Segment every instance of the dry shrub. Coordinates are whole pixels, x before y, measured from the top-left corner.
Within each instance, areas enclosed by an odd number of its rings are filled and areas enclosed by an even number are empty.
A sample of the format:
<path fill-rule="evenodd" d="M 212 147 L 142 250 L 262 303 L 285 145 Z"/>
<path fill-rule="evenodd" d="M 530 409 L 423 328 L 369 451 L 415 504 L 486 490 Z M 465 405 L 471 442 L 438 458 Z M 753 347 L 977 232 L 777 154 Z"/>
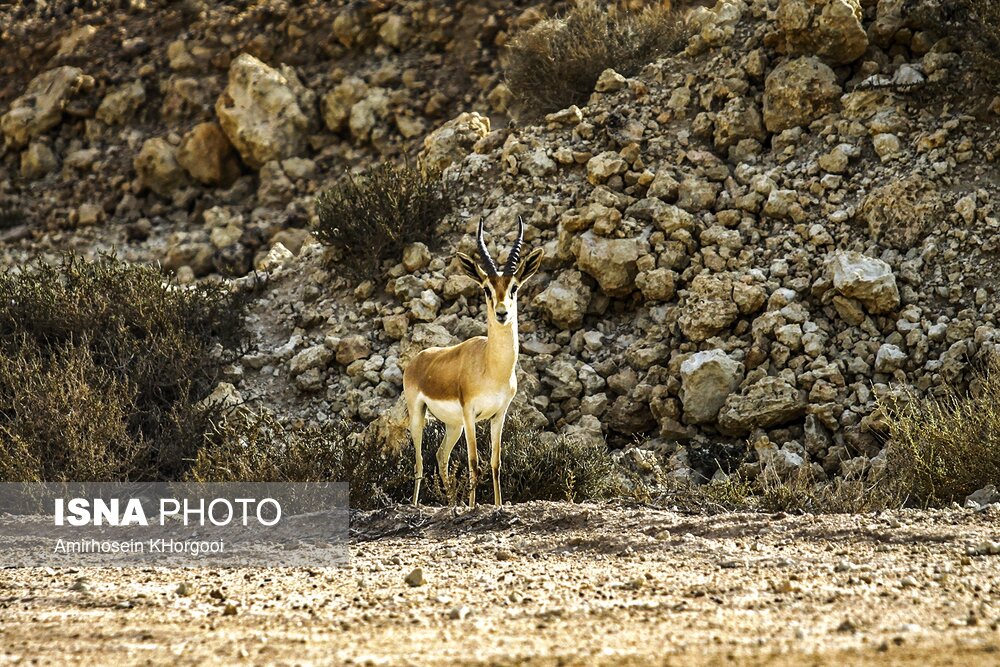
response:
<path fill-rule="evenodd" d="M 236 410 L 221 422 L 198 453 L 187 477 L 192 481 L 342 481 L 350 484 L 350 503 L 353 508 L 366 509 L 411 501 L 414 482 L 413 446 L 397 450 L 380 442 L 372 429 L 345 422 L 331 422 L 325 425 L 300 428 L 283 427 L 271 413 Z M 506 502 L 522 502 L 530 500 L 599 500 L 630 494 L 635 487 L 635 478 L 615 464 L 605 445 L 570 437 L 545 437 L 537 430 L 529 427 L 515 414 L 508 421 L 504 437 L 502 483 Z M 464 437 L 453 451 L 449 471 L 455 483 L 449 494 L 438 473 L 435 455 L 443 433 L 440 423 L 432 422 L 426 427 L 423 451 L 424 480 L 421 499 L 423 503 L 464 504 L 468 494 L 467 458 Z M 477 434 L 480 465 L 480 503 L 492 501 L 488 423 L 481 424 Z"/>
<path fill-rule="evenodd" d="M 976 391 L 964 394 L 951 389 L 942 396 L 922 398 L 910 394 L 882 399 L 880 407 L 886 417 L 889 436 L 886 452 L 889 488 L 901 503 L 926 507 L 954 501 L 960 502 L 969 494 L 1000 479 L 1000 368 L 995 367 L 979 376 Z"/>
<path fill-rule="evenodd" d="M 55 354 L 43 354 L 34 343 L 25 342 L 17 355 L 0 357 L 0 481 L 64 481 L 125 479 L 141 465 L 142 454 L 141 443 L 126 428 L 136 389 L 126 381 L 96 365 L 88 348 L 70 345 Z"/>
<path fill-rule="evenodd" d="M 662 55 L 676 52 L 685 46 L 687 33 L 678 14 L 661 5 L 648 7 L 637 14 L 604 10 L 595 0 L 583 0 L 563 17 L 545 20 L 514 36 L 509 45 L 505 71 L 506 81 L 520 115 L 527 118 L 533 118 L 577 104 L 582 105 L 586 103 L 601 73 L 610 67 L 624 76 L 634 76 L 646 65 Z"/>
<path fill-rule="evenodd" d="M 958 0 L 959 11 L 964 13 L 962 28 L 956 33 L 975 71 L 974 79 L 987 86 L 985 93 L 995 96 L 1000 80 L 1000 4 L 994 0 Z"/>
<path fill-rule="evenodd" d="M 337 268 L 356 280 L 380 276 L 383 262 L 390 259 L 398 260 L 405 245 L 417 241 L 428 242 L 434 238 L 436 226 L 452 208 L 454 199 L 438 175 L 382 162 L 359 175 L 348 174 L 335 186 L 322 192 L 316 200 L 316 236 L 323 243 L 342 250 Z"/>
<path fill-rule="evenodd" d="M 294 428 L 284 426 L 269 412 L 237 409 L 220 421 L 198 453 L 187 476 L 190 481 L 203 482 L 259 481 L 264 482 L 308 482 L 325 481 L 348 482 L 350 489 L 350 507 L 358 509 L 369 509 L 408 499 L 412 496 L 413 473 L 412 460 L 381 446 L 361 425 L 344 422 L 330 422 L 324 425 Z"/>
<path fill-rule="evenodd" d="M 521 414 L 512 411 L 505 425 L 502 444 L 501 484 L 504 502 L 523 502 L 534 500 L 594 501 L 641 494 L 641 484 L 636 475 L 616 463 L 605 444 L 574 436 L 547 434 L 528 424 Z M 443 504 L 465 503 L 468 495 L 467 445 L 463 434 L 452 453 L 448 472 L 455 484 L 450 495 L 444 487 L 437 470 L 435 455 L 445 429 L 435 422 L 426 429 L 423 442 L 425 485 L 428 491 L 422 490 L 422 499 Z M 477 446 L 479 462 L 479 486 L 476 497 L 479 502 L 492 502 L 492 475 L 490 463 L 490 443 L 489 422 L 483 422 L 477 426 Z M 412 448 L 406 448 L 406 452 L 412 465 Z"/>
<path fill-rule="evenodd" d="M 780 476 L 772 469 L 766 469 L 753 479 L 747 479 L 735 473 L 721 480 L 698 486 L 677 485 L 667 491 L 663 500 L 689 510 L 781 512 L 800 513 L 862 513 L 878 511 L 890 507 L 891 499 L 883 489 L 880 480 L 864 479 L 839 479 L 818 481 L 809 466 L 803 466 L 789 476 Z"/>
<path fill-rule="evenodd" d="M 529 426 L 519 414 L 515 413 L 509 417 L 504 430 L 501 481 L 505 499 L 517 502 L 536 500 L 592 501 L 627 495 L 638 482 L 635 477 L 617 464 L 604 443 L 571 435 L 551 436 Z M 491 480 L 491 472 L 484 474 L 487 480 Z M 488 437 L 476 442 L 488 442 Z M 489 461 L 488 456 L 481 460 Z"/>
<path fill-rule="evenodd" d="M 184 289 L 167 283 L 156 268 L 126 264 L 107 254 L 92 262 L 67 254 L 58 265 L 41 262 L 0 274 L 0 355 L 5 359 L 0 384 L 0 433 L 7 433 L 4 446 L 15 447 L 37 465 L 22 468 L 17 477 L 0 476 L 3 481 L 44 478 L 64 479 L 77 474 L 76 481 L 174 479 L 184 471 L 185 459 L 193 456 L 211 422 L 211 411 L 195 406 L 216 384 L 222 366 L 240 353 L 245 339 L 242 324 L 243 298 L 220 285 L 204 284 Z M 75 460 L 53 456 L 52 448 L 63 442 Z M 106 439 L 105 450 L 96 441 Z M 64 434 L 57 437 L 55 423 Z"/>

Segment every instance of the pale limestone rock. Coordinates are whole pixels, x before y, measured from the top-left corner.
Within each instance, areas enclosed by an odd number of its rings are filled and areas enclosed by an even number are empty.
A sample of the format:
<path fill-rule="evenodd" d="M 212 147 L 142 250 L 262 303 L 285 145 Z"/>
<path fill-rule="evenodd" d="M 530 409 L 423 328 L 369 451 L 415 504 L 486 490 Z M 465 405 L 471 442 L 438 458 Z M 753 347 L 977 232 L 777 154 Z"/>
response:
<path fill-rule="evenodd" d="M 243 53 L 233 61 L 230 67 L 227 87 L 216 103 L 215 108 L 222 129 L 247 164 L 256 169 L 268 162 L 301 155 L 305 152 L 309 118 L 300 106 L 300 97 L 303 93 L 301 83 L 288 77 L 295 75 L 290 70 L 280 71 L 270 67 L 251 55 Z"/>
<path fill-rule="evenodd" d="M 732 359 L 721 350 L 714 349 L 693 354 L 681 364 L 681 399 L 687 421 L 693 424 L 710 423 L 714 421 L 730 393 L 738 387 L 743 375 L 743 365 Z"/>

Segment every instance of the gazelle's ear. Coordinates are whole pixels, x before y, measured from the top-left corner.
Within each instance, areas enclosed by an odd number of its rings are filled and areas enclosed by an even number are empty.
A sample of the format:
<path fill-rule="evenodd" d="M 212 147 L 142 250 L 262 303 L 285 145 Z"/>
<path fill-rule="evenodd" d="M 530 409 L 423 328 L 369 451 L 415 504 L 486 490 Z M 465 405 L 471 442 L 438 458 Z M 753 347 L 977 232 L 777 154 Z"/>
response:
<path fill-rule="evenodd" d="M 536 248 L 523 259 L 515 273 L 515 277 L 519 283 L 525 282 L 535 274 L 541 266 L 542 260 L 544 256 L 544 250 L 541 248 Z"/>
<path fill-rule="evenodd" d="M 486 274 L 473 259 L 464 253 L 458 252 L 456 254 L 460 267 L 465 274 L 477 282 L 483 282 L 487 276 Z"/>

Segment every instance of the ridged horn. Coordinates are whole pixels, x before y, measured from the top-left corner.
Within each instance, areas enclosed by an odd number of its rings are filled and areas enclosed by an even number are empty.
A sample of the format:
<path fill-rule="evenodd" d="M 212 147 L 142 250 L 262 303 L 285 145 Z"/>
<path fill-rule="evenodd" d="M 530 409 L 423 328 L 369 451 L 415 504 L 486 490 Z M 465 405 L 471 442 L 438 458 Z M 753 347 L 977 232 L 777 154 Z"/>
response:
<path fill-rule="evenodd" d="M 484 240 L 484 221 L 480 220 L 478 228 L 477 243 L 484 269 L 490 277 L 496 277 L 498 273 L 496 265 L 490 255 Z"/>
<path fill-rule="evenodd" d="M 504 269 L 503 275 L 508 276 L 513 276 L 517 268 L 520 261 L 520 256 L 524 235 L 524 225 L 521 216 L 518 216 L 518 236 L 508 256 Z"/>

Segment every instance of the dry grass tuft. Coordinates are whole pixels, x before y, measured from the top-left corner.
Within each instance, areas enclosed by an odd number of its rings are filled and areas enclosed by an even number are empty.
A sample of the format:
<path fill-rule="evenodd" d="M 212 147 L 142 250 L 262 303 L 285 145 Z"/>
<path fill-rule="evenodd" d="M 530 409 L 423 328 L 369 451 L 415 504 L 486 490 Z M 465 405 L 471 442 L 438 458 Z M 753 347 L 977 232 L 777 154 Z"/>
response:
<path fill-rule="evenodd" d="M 685 47 L 687 34 L 679 15 L 660 5 L 649 7 L 638 13 L 613 12 L 605 10 L 593 0 L 584 0 L 563 17 L 545 20 L 514 36 L 509 44 L 505 76 L 520 116 L 531 119 L 575 104 L 582 105 L 586 103 L 601 73 L 610 67 L 624 76 L 634 76 L 646 65 L 662 55 L 677 52 Z"/>
<path fill-rule="evenodd" d="M 880 407 L 886 416 L 889 436 L 887 455 L 888 484 L 892 493 L 904 504 L 924 507 L 962 500 L 975 491 L 1000 479 L 1000 368 L 995 367 L 979 377 L 975 391 L 967 394 L 950 391 L 943 396 L 923 398 L 905 394 L 901 397 L 883 399 Z"/>

